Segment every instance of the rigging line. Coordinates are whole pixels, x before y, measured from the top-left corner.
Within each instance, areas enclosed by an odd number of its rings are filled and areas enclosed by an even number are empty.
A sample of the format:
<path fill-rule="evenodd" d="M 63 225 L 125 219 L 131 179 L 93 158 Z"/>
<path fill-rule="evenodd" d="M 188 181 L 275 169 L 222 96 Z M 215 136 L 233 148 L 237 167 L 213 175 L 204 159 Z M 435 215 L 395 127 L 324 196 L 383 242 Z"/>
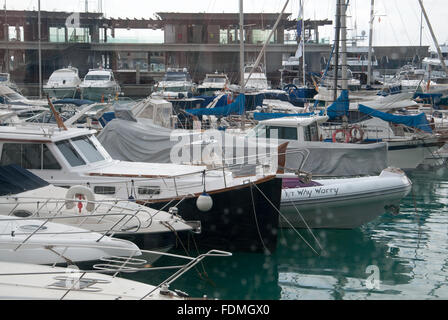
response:
<path fill-rule="evenodd" d="M 253 187 L 251 184 L 250 188 L 252 205 L 253 209 L 254 217 L 258 234 L 261 242 L 266 252 L 267 252 L 270 254 L 271 254 L 270 250 L 267 248 L 261 235 L 261 233 L 259 227 L 256 211 L 254 200 L 253 191 Z"/>
<path fill-rule="evenodd" d="M 312 230 L 307 223 L 296 206 L 294 201 L 291 201 L 295 209 L 304 223 L 309 232 L 312 236 L 322 251 L 323 249 L 319 241 L 312 231 Z"/>
<path fill-rule="evenodd" d="M 405 31 L 406 36 L 408 39 L 409 43 L 413 43 L 412 42 L 409 35 L 407 30 L 406 25 L 401 14 L 401 12 L 398 7 L 397 5 L 397 1 L 395 0 L 394 1 L 394 5 L 398 13 L 403 26 Z"/>
<path fill-rule="evenodd" d="M 255 183 L 251 182 L 258 190 L 263 196 L 278 213 L 290 226 L 299 237 L 308 245 L 310 249 L 318 255 L 320 254 L 306 241 L 306 240 L 298 231 L 289 221 L 280 211 L 271 201 L 263 192 Z"/>

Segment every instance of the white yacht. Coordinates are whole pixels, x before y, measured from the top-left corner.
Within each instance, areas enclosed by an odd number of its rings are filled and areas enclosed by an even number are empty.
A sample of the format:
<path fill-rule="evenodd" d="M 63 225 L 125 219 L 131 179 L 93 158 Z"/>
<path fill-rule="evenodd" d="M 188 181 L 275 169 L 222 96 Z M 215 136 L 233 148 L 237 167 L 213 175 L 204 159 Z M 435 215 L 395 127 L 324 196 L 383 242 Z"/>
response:
<path fill-rule="evenodd" d="M 53 72 L 48 81 L 43 87 L 43 91 L 47 94 L 52 98 L 60 99 L 67 98 L 74 98 L 81 83 L 81 79 L 79 78 L 78 69 L 70 66 L 66 68 L 60 69 Z"/>
<path fill-rule="evenodd" d="M 192 80 L 187 68 L 168 68 L 162 80 L 157 83 L 151 96 L 151 97 L 156 98 L 170 99 L 185 98 L 190 98 L 196 90 L 196 87 Z"/>
<path fill-rule="evenodd" d="M 214 96 L 221 92 L 225 91 L 228 87 L 230 83 L 228 78 L 226 74 L 217 72 L 212 74 L 207 74 L 201 85 L 197 86 L 197 91 L 199 95 L 210 96 Z"/>
<path fill-rule="evenodd" d="M 181 235 L 197 229 L 200 225 L 193 223 L 189 224 L 173 213 L 149 208 L 127 200 L 120 200 L 109 195 L 111 187 L 95 188 L 96 194 L 87 186 L 75 185 L 68 189 L 49 184 L 29 171 L 15 165 L 0 166 L 0 215 L 31 219 L 48 219 L 52 222 L 68 225 L 103 234 L 114 235 L 118 237 L 131 240 L 143 248 L 154 249 L 161 251 L 169 250 L 176 242 L 176 236 L 173 231 Z M 34 149 L 35 154 L 44 164 L 44 168 L 50 168 L 52 161 L 50 151 L 41 145 L 35 143 L 34 147 L 41 148 L 46 155 L 39 154 L 39 150 Z M 28 155 L 22 154 L 23 161 L 32 154 L 33 144 L 25 144 L 23 149 Z M 5 160 L 8 156 L 3 153 L 5 161 L 9 162 L 13 159 Z M 23 166 L 30 166 L 23 162 Z"/>
<path fill-rule="evenodd" d="M 20 93 L 20 90 L 15 82 L 12 81 L 9 73 L 0 73 L 0 85 L 4 85 L 10 88 L 18 93 Z"/>
<path fill-rule="evenodd" d="M 121 259 L 117 257 L 110 259 L 106 259 L 101 263 L 93 265 L 93 270 L 83 270 L 74 265 L 64 267 L 8 262 L 0 262 L 0 300 L 191 300 L 208 299 L 204 296 L 200 298 L 192 298 L 185 292 L 170 288 L 173 282 L 208 257 L 227 257 L 232 255 L 231 253 L 217 250 L 211 250 L 196 257 L 185 256 L 163 253 L 162 254 L 174 259 L 185 261 L 178 264 L 167 267 L 176 271 L 157 285 L 153 285 L 123 278 L 119 273 L 132 272 L 155 272 L 168 269 L 164 267 L 148 267 L 148 263 L 143 259 L 127 258 Z M 142 251 L 143 254 L 153 254 L 157 252 Z"/>
<path fill-rule="evenodd" d="M 109 69 L 90 69 L 84 78 L 80 86 L 82 98 L 94 101 L 105 101 L 114 99 L 118 96 L 121 91 L 121 89 L 118 83 L 115 79 L 113 72 Z"/>
<path fill-rule="evenodd" d="M 275 218 L 275 212 L 280 203 L 281 182 L 275 178 L 276 169 L 257 172 L 251 175 L 236 174 L 227 170 L 209 170 L 204 166 L 193 166 L 162 163 L 148 163 L 114 160 L 94 136 L 95 130 L 74 128 L 62 129 L 52 125 L 29 124 L 20 126 L 0 126 L 1 165 L 18 164 L 41 178 L 57 186 L 71 187 L 80 185 L 87 186 L 93 190 L 92 195 L 106 195 L 120 199 L 132 200 L 151 205 L 151 207 L 164 210 L 173 207 L 177 207 L 180 215 L 184 220 L 201 221 L 201 237 L 208 238 L 206 244 L 214 247 L 219 246 L 250 249 L 251 248 L 261 249 L 260 234 L 263 238 L 263 243 L 271 249 L 276 250 L 276 229 L 278 225 Z M 258 229 L 251 224 L 247 225 L 239 222 L 253 219 L 254 205 L 260 218 L 265 219 Z M 246 241 L 224 243 L 222 239 L 216 242 L 211 239 L 218 240 L 217 233 L 225 238 L 242 238 Z M 246 201 L 251 196 L 255 197 L 253 202 Z M 251 189 L 256 186 L 256 190 Z"/>
<path fill-rule="evenodd" d="M 49 222 L 49 218 L 37 218 L 31 219 L 12 216 L 0 216 L 0 261 L 11 262 L 41 264 L 61 264 L 66 263 L 70 264 L 80 262 L 97 261 L 104 258 L 110 258 L 118 256 L 128 257 L 141 255 L 140 249 L 133 243 L 129 241 L 105 236 L 101 234 L 77 227 L 53 222 Z"/>
<path fill-rule="evenodd" d="M 254 64 L 249 64 L 244 67 L 244 79 L 246 83 L 246 85 L 245 89 L 258 91 L 267 90 L 271 89 L 270 85 L 268 82 L 265 71 L 264 72 L 263 66 L 259 65 L 256 69 Z M 250 79 L 249 77 L 250 74 Z"/>

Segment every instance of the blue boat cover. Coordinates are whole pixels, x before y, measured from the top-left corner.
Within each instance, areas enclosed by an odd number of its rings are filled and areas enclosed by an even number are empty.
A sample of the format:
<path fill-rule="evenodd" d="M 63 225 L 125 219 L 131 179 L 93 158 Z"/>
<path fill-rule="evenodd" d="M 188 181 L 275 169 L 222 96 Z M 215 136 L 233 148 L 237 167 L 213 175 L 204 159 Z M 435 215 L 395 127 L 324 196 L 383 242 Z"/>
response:
<path fill-rule="evenodd" d="M 93 104 L 94 102 L 90 100 L 74 99 L 69 98 L 66 98 L 52 102 L 54 104 L 72 104 L 77 106 L 88 105 Z"/>
<path fill-rule="evenodd" d="M 15 165 L 9 165 L 5 166 L 0 166 L 0 196 L 16 194 L 35 189 L 43 187 L 50 184 L 48 183 L 27 170 L 19 166 Z"/>
<path fill-rule="evenodd" d="M 368 107 L 360 104 L 358 108 L 359 111 L 370 116 L 376 117 L 386 121 L 398 124 L 403 124 L 410 127 L 416 128 L 429 133 L 432 133 L 432 130 L 428 121 L 425 114 L 423 113 L 416 115 L 396 115 L 382 112 Z"/>
<path fill-rule="evenodd" d="M 195 99 L 199 99 L 203 100 L 201 103 L 201 107 L 205 108 L 206 107 L 217 97 L 215 96 L 196 96 L 192 97 Z M 223 95 L 217 102 L 215 107 L 227 106 L 227 95 Z"/>
<path fill-rule="evenodd" d="M 221 107 L 208 108 L 190 109 L 186 109 L 185 111 L 190 114 L 197 116 L 208 115 L 223 116 L 227 116 L 231 114 L 236 114 L 243 115 L 245 108 L 245 95 L 241 94 L 235 99 L 234 103 Z"/>
<path fill-rule="evenodd" d="M 348 90 L 342 90 L 341 94 L 334 103 L 330 105 L 327 109 L 327 114 L 330 120 L 334 119 L 341 116 L 346 115 L 348 116 L 349 106 L 349 97 Z"/>
<path fill-rule="evenodd" d="M 307 117 L 312 116 L 315 114 L 313 113 L 298 113 L 294 114 L 280 113 L 263 113 L 257 112 L 255 113 L 254 114 L 254 119 L 258 121 L 273 119 L 277 118 L 288 117 Z"/>

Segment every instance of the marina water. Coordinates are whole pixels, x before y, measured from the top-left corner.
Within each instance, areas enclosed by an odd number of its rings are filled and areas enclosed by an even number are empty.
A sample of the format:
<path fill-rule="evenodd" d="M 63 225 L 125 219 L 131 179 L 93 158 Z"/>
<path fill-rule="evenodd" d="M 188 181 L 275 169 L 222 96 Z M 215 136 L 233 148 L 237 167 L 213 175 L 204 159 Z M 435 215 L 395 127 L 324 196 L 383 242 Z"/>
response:
<path fill-rule="evenodd" d="M 448 299 L 448 168 L 437 171 L 422 171 L 409 174 L 413 184 L 413 190 L 401 203 L 399 215 L 387 213 L 365 226 L 352 230 L 312 230 L 323 249 L 322 251 L 307 229 L 298 231 L 319 254 L 318 255 L 304 242 L 294 230 L 284 229 L 280 231 L 277 251 L 270 255 L 258 254 L 236 253 L 230 258 L 207 259 L 201 264 L 173 283 L 171 287 L 184 291 L 193 296 L 200 296 L 205 293 L 209 298 L 249 300 L 262 299 L 270 300 L 367 299 Z M 155 284 L 163 280 L 166 275 L 159 272 L 147 272 L 125 277 Z M 190 244 L 190 254 L 194 257 L 196 252 L 194 244 Z M 184 249 L 177 249 L 170 252 L 184 254 Z M 159 264 L 165 263 L 162 257 Z"/>

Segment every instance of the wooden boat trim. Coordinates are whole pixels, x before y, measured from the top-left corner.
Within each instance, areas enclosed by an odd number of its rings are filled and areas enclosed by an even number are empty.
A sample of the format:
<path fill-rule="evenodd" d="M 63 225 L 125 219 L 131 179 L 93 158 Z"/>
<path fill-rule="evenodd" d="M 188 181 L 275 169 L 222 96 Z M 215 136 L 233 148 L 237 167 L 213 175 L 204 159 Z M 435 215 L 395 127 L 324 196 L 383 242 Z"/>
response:
<path fill-rule="evenodd" d="M 207 191 L 207 193 L 211 195 L 230 191 L 235 190 L 246 188 L 248 186 L 252 183 L 255 184 L 261 184 L 276 178 L 276 175 L 271 175 L 249 183 L 243 184 L 236 186 L 226 188 L 218 189 L 211 191 Z M 144 200 L 137 200 L 136 202 L 139 204 L 144 204 L 142 205 L 156 203 L 167 202 L 175 200 L 175 201 L 184 199 L 195 198 L 201 195 L 203 193 L 201 192 L 198 193 L 185 195 L 186 196 L 177 196 L 172 198 L 158 199 L 150 199 L 146 201 Z"/>

